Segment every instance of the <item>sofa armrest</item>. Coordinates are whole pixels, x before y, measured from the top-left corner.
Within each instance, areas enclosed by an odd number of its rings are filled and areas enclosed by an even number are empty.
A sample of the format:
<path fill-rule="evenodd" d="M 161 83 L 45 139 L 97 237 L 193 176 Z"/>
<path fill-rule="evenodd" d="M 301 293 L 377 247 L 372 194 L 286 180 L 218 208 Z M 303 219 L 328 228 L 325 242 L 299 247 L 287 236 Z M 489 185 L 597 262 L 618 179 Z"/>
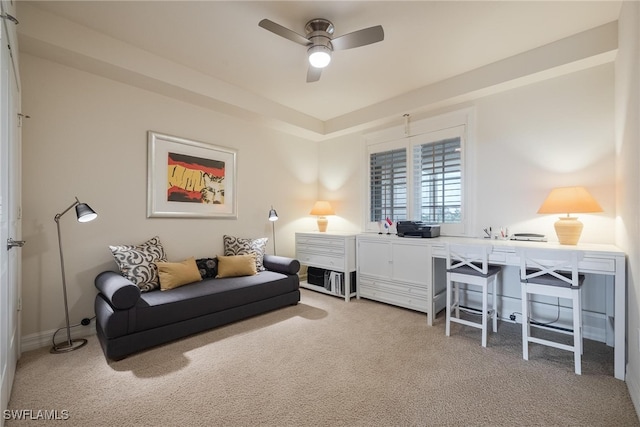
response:
<path fill-rule="evenodd" d="M 134 306 L 140 297 L 140 289 L 132 282 L 118 273 L 113 271 L 106 271 L 99 274 L 95 279 L 95 286 L 110 304 L 116 309 L 128 309 Z"/>
<path fill-rule="evenodd" d="M 300 264 L 298 260 L 293 258 L 271 255 L 265 254 L 263 260 L 263 264 L 266 269 L 277 272 L 285 274 L 292 275 L 297 274 L 300 269 Z"/>

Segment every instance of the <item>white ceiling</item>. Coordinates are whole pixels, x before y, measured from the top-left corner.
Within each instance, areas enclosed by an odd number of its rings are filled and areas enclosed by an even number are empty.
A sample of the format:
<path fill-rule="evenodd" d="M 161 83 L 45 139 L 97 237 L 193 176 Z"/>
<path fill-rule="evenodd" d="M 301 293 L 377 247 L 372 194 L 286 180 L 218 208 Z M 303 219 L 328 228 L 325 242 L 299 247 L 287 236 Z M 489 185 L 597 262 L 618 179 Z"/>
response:
<path fill-rule="evenodd" d="M 620 1 L 499 1 L 495 2 L 475 1 L 381 1 L 375 2 L 287 1 L 283 2 L 207 1 L 36 1 L 29 4 L 225 82 L 254 95 L 270 100 L 321 121 L 333 119 L 410 92 L 609 22 L 617 20 L 620 9 Z M 258 22 L 265 17 L 304 35 L 305 22 L 313 18 L 325 18 L 334 22 L 336 36 L 379 24 L 385 29 L 385 41 L 356 49 L 334 52 L 332 61 L 318 82 L 306 83 L 307 58 L 305 48 L 258 27 Z"/>

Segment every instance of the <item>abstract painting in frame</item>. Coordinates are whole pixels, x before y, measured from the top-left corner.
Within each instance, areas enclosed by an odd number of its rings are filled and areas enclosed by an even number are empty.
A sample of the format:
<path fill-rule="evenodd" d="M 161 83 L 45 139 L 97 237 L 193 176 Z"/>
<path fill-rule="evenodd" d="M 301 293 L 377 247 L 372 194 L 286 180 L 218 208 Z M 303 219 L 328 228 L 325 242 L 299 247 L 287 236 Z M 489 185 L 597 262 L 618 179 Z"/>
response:
<path fill-rule="evenodd" d="M 233 218 L 237 218 L 236 165 L 237 152 L 232 149 L 148 131 L 148 175 L 147 198 L 147 217 Z"/>

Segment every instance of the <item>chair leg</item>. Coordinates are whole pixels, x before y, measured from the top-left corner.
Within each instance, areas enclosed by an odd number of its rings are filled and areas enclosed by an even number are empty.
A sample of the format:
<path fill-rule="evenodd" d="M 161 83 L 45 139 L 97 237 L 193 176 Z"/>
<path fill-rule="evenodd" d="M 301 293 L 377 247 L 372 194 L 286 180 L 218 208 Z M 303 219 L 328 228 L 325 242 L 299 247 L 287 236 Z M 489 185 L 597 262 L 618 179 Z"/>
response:
<path fill-rule="evenodd" d="M 482 287 L 482 346 L 485 347 L 487 346 L 488 316 L 489 316 L 488 309 L 488 283 L 484 282 L 486 283 Z"/>
<path fill-rule="evenodd" d="M 584 348 L 583 339 L 584 338 L 583 333 L 583 324 L 582 307 L 582 303 L 581 290 L 577 290 L 578 300 L 579 314 L 580 336 L 580 353 L 582 356 Z"/>
<path fill-rule="evenodd" d="M 497 325 L 498 321 L 497 316 L 498 312 L 497 311 L 497 276 L 495 276 L 493 280 L 493 299 L 492 303 L 493 315 L 493 332 L 497 332 Z"/>
<path fill-rule="evenodd" d="M 459 301 L 460 296 L 459 287 L 459 283 L 455 281 L 454 286 L 454 302 L 456 306 L 455 307 L 455 316 L 456 318 L 460 318 Z"/>
<path fill-rule="evenodd" d="M 575 372 L 577 375 L 581 375 L 581 365 L 582 343 L 582 334 L 581 315 L 580 294 L 578 290 L 574 290 L 573 293 L 573 325 L 574 329 L 573 333 L 574 339 L 574 343 L 573 350 L 574 354 Z"/>
<path fill-rule="evenodd" d="M 451 307 L 452 301 L 451 294 L 452 290 L 451 281 L 447 276 L 446 295 L 446 311 L 445 334 L 446 336 L 450 336 L 450 328 L 451 320 L 450 322 L 451 314 Z"/>
<path fill-rule="evenodd" d="M 523 354 L 523 359 L 528 361 L 529 357 L 528 347 L 529 327 L 529 310 L 527 286 L 525 283 L 521 284 L 522 292 L 521 298 L 522 304 L 522 332 Z"/>

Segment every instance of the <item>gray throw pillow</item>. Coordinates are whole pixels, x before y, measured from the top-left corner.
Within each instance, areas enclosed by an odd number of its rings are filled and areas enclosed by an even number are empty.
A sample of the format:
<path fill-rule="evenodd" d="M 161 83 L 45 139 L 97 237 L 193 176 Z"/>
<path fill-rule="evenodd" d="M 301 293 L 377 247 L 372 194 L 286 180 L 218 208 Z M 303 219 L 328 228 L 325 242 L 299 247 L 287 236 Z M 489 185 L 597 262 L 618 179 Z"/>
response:
<path fill-rule="evenodd" d="M 200 272 L 202 279 L 215 278 L 217 274 L 217 258 L 202 258 L 196 260 L 196 263 Z"/>

